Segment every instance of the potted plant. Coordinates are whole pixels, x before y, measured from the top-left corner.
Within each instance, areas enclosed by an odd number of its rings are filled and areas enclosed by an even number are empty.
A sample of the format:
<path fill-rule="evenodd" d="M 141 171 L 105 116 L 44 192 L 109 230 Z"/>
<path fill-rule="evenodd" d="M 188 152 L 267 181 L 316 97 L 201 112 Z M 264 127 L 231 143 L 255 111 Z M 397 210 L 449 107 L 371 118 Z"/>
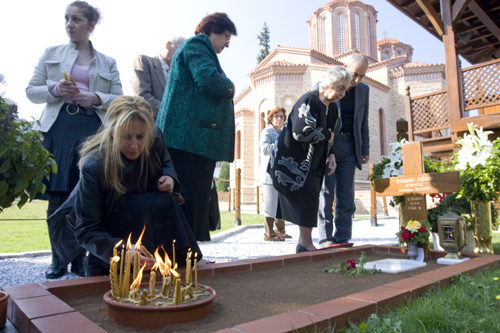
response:
<path fill-rule="evenodd" d="M 414 261 L 418 255 L 417 248 L 419 244 L 422 247 L 427 246 L 427 254 L 425 254 L 425 258 L 428 258 L 428 247 L 430 234 L 429 231 L 429 225 L 427 220 L 417 221 L 413 220 L 409 220 L 407 224 L 401 227 L 401 228 L 396 234 L 398 240 L 401 245 L 407 244 L 408 248 L 408 257 Z M 424 248 L 424 253 L 426 252 Z"/>
<path fill-rule="evenodd" d="M 464 198 L 470 201 L 471 205 L 472 221 L 475 231 L 475 248 L 474 252 L 485 253 L 493 253 L 491 240 L 492 234 L 492 224 L 491 201 L 496 201 L 500 187 L 500 137 L 492 142 L 488 139 L 488 135 L 494 133 L 490 131 L 483 131 L 482 126 L 478 129 L 472 123 L 468 124 L 469 132 L 465 134 L 463 138 L 458 140 L 461 149 L 454 155 L 455 168 L 460 171 L 461 190 L 456 198 Z"/>
<path fill-rule="evenodd" d="M 28 200 L 31 201 L 37 193 L 43 193 L 45 190 L 45 186 L 42 182 L 44 177 L 49 177 L 51 172 L 57 172 L 57 167 L 55 161 L 51 158 L 51 154 L 42 146 L 43 138 L 42 134 L 35 130 L 33 130 L 30 122 L 18 118 L 17 111 L 17 105 L 10 100 L 3 98 L 3 92 L 0 96 L 0 212 L 5 208 L 10 207 L 15 200 L 19 199 L 17 205 L 20 209 Z M 0 82 L 4 83 L 4 77 L 0 73 Z"/>

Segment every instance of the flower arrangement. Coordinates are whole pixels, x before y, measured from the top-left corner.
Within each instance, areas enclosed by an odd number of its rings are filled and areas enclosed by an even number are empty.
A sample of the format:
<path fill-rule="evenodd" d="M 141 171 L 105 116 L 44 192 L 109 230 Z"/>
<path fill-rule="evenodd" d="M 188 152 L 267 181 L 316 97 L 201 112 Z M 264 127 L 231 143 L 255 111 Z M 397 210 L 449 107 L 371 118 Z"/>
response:
<path fill-rule="evenodd" d="M 348 260 L 345 262 L 341 262 L 334 266 L 323 269 L 323 273 L 340 273 L 346 276 L 349 275 L 355 275 L 356 277 L 363 274 L 369 274 L 371 275 L 380 272 L 380 270 L 376 269 L 376 266 L 370 270 L 365 269 L 364 267 L 366 260 L 365 252 L 361 252 L 361 255 L 359 259 L 359 264 L 357 267 L 355 260 Z"/>
<path fill-rule="evenodd" d="M 492 201 L 496 200 L 500 191 L 500 137 L 492 142 L 488 139 L 488 135 L 494 133 L 490 131 L 483 131 L 482 127 L 478 128 L 471 123 L 468 125 L 470 134 L 466 133 L 462 139 L 457 142 L 461 147 L 459 151 L 454 155 L 453 160 L 455 165 L 455 169 L 460 171 L 461 190 L 457 198 L 465 198 L 471 201 Z"/>
<path fill-rule="evenodd" d="M 423 244 L 429 244 L 429 239 L 430 235 L 429 230 L 429 224 L 427 220 L 423 220 L 419 222 L 413 220 L 409 220 L 406 225 L 407 226 L 402 226 L 400 230 L 396 233 L 400 244 L 406 243 Z"/>

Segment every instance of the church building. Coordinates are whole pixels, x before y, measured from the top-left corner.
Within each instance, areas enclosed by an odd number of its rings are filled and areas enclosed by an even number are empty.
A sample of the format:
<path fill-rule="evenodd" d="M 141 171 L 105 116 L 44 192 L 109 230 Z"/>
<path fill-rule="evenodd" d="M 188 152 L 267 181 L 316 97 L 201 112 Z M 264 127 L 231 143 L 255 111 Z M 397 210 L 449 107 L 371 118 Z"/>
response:
<path fill-rule="evenodd" d="M 409 85 L 412 97 L 423 95 L 446 88 L 445 64 L 427 64 L 412 61 L 413 48 L 409 44 L 390 38 L 377 39 L 377 11 L 373 6 L 354 0 L 335 0 L 326 4 L 310 15 L 307 25 L 309 30 L 310 48 L 298 48 L 278 45 L 273 51 L 248 74 L 251 79 L 251 85 L 235 98 L 236 139 L 235 150 L 235 162 L 231 164 L 231 175 L 235 175 L 235 168 L 240 168 L 242 175 L 242 187 L 250 188 L 260 184 L 260 133 L 266 126 L 266 112 L 275 107 L 283 107 L 289 113 L 297 99 L 305 93 L 311 90 L 316 81 L 320 81 L 330 66 L 343 66 L 353 53 L 362 53 L 368 57 L 369 67 L 363 82 L 370 87 L 369 112 L 370 152 L 370 163 L 378 163 L 390 150 L 389 144 L 396 141 L 396 120 L 405 117 L 404 96 Z M 361 196 L 369 188 L 368 175 L 370 166 L 364 165 L 362 171 L 356 170 L 356 195 L 358 206 L 358 214 L 363 213 L 359 208 L 363 205 Z M 256 201 L 249 197 L 242 201 Z M 236 186 L 232 180 L 231 187 Z"/>

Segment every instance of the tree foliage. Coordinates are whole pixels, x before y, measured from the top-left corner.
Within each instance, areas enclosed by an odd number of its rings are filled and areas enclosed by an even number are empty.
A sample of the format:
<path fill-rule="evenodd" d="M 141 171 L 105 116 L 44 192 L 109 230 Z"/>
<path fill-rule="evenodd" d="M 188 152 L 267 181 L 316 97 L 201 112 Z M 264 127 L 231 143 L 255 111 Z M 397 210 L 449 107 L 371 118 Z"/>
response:
<path fill-rule="evenodd" d="M 264 22 L 264 26 L 259 35 L 257 35 L 257 39 L 259 40 L 259 45 L 262 46 L 257 57 L 257 63 L 260 63 L 270 52 L 270 33 L 269 28 L 266 23 L 267 22 Z"/>
<path fill-rule="evenodd" d="M 228 192 L 228 188 L 230 183 L 229 181 L 230 177 L 229 163 L 227 162 L 222 162 L 220 171 L 219 175 L 219 179 L 217 185 L 218 191 L 221 192 Z"/>
<path fill-rule="evenodd" d="M 57 166 L 54 160 L 51 158 L 52 154 L 45 149 L 42 145 L 43 138 L 42 134 L 32 128 L 31 122 L 19 119 L 17 115 L 17 105 L 8 103 L 0 96 L 0 212 L 5 208 L 10 207 L 17 198 L 21 198 L 17 205 L 20 209 L 28 200 L 31 201 L 37 193 L 43 193 L 45 190 L 45 186 L 42 182 L 44 177 L 49 177 L 51 172 L 57 173 Z"/>

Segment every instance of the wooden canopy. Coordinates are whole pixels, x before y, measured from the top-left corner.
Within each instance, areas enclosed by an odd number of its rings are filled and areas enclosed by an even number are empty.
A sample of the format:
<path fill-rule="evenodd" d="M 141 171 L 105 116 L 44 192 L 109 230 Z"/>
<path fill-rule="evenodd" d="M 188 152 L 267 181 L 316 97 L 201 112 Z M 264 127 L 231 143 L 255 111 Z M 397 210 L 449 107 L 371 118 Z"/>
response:
<path fill-rule="evenodd" d="M 455 38 L 456 48 L 456 52 L 472 64 L 482 63 L 483 62 L 500 58 L 500 0 L 452 0 L 451 13 L 451 17 Z M 437 38 L 442 41 L 446 30 L 441 11 L 441 0 L 386 0 L 391 4 Z"/>

